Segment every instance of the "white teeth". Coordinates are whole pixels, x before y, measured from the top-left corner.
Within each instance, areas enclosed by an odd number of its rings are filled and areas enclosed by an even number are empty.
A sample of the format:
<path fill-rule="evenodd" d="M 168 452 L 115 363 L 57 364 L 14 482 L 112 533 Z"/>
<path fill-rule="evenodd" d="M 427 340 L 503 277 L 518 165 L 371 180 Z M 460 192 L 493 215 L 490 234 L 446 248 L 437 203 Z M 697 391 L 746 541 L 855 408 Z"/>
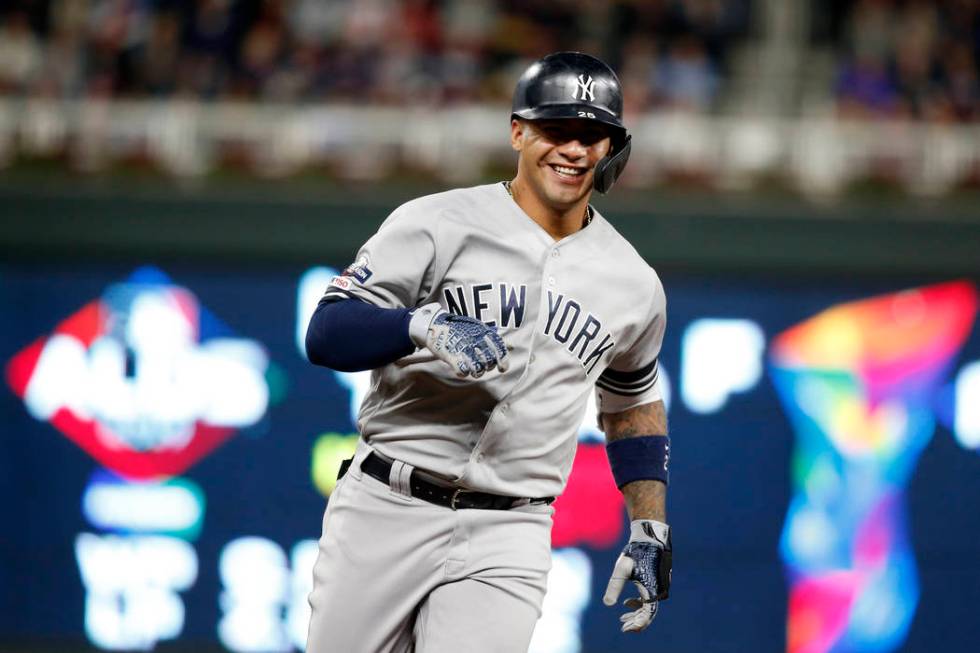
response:
<path fill-rule="evenodd" d="M 583 174 L 584 172 L 583 170 L 574 168 L 557 165 L 554 165 L 553 168 L 558 172 L 563 174 L 577 176 Z"/>

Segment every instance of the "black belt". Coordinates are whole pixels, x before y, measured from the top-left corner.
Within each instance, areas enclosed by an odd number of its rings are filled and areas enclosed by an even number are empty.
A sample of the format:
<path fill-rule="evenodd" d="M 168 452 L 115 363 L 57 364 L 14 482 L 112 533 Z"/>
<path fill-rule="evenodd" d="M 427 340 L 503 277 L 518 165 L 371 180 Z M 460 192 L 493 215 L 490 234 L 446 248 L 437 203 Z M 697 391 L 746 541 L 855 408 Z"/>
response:
<path fill-rule="evenodd" d="M 519 505 L 536 504 L 551 504 L 556 497 L 521 498 L 441 486 L 422 479 L 413 471 L 410 476 L 409 482 L 412 496 L 455 510 L 460 509 L 480 509 L 507 510 Z M 392 464 L 372 452 L 361 463 L 360 468 L 363 472 L 388 485 Z M 342 466 L 342 476 L 350 463 Z"/>

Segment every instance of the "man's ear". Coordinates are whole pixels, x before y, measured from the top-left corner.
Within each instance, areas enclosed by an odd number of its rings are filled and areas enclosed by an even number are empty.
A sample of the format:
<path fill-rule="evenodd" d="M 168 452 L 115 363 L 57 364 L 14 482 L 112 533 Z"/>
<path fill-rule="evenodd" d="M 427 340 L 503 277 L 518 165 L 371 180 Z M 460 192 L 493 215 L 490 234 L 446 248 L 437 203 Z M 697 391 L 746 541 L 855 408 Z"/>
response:
<path fill-rule="evenodd" d="M 510 140 L 512 149 L 519 152 L 523 148 L 524 130 L 525 124 L 516 118 L 512 118 L 511 123 L 511 131 Z"/>

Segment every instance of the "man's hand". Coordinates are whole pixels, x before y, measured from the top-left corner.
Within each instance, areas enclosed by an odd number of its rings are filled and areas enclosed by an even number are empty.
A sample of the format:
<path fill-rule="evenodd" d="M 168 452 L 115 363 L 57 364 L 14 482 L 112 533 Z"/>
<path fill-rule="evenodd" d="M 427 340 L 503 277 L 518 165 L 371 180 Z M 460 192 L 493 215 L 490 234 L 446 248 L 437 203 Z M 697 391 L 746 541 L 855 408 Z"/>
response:
<path fill-rule="evenodd" d="M 504 373 L 508 368 L 507 349 L 495 327 L 489 326 L 471 317 L 454 315 L 448 312 L 436 302 L 419 308 L 413 314 L 409 327 L 409 335 L 417 346 L 426 348 L 453 368 L 459 377 L 479 378 L 486 372 L 495 368 Z"/>
<path fill-rule="evenodd" d="M 668 598 L 671 575 L 672 550 L 669 525 L 653 520 L 633 520 L 631 524 L 631 537 L 616 562 L 603 599 L 606 606 L 615 605 L 627 580 L 633 582 L 639 593 L 640 597 L 627 599 L 624 604 L 633 611 L 621 616 L 622 632 L 640 632 L 650 624 L 657 613 L 660 600 Z"/>

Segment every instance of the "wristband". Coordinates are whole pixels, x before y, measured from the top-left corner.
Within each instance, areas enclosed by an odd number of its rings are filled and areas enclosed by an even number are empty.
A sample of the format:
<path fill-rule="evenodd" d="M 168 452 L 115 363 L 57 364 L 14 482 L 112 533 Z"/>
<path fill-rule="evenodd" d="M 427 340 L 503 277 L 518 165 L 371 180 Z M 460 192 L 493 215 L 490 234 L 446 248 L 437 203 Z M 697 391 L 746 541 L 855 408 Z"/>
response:
<path fill-rule="evenodd" d="M 669 437 L 664 435 L 643 435 L 645 436 L 628 437 L 606 443 L 606 450 L 612 472 L 617 485 L 621 488 L 632 481 L 641 480 L 657 480 L 667 484 L 669 476 Z"/>

